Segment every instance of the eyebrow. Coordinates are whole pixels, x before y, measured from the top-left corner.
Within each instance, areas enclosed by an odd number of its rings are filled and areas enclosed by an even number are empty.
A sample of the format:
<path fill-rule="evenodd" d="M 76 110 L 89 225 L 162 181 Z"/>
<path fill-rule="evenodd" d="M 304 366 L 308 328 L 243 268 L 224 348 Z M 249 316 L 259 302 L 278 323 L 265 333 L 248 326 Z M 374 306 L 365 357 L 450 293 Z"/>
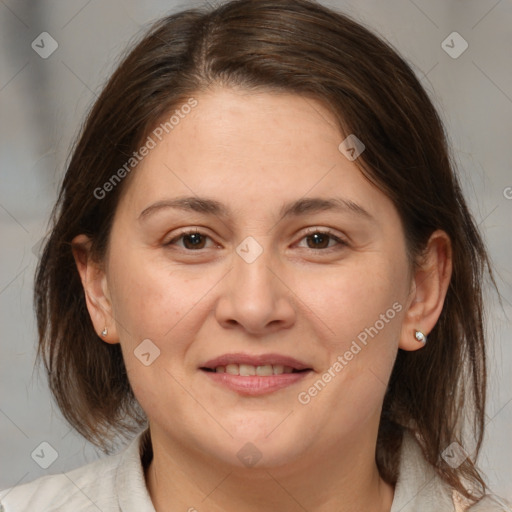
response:
<path fill-rule="evenodd" d="M 360 205 L 348 199 L 336 197 L 334 198 L 302 198 L 287 204 L 283 205 L 280 211 L 280 220 L 289 217 L 297 217 L 303 215 L 316 213 L 323 211 L 331 210 L 356 214 L 369 220 L 375 220 L 373 216 L 365 209 Z M 143 220 L 160 210 L 170 208 L 212 215 L 226 218 L 230 216 L 230 211 L 228 207 L 222 203 L 216 200 L 208 198 L 195 196 L 189 196 L 157 201 L 146 208 L 139 214 L 139 220 Z"/>

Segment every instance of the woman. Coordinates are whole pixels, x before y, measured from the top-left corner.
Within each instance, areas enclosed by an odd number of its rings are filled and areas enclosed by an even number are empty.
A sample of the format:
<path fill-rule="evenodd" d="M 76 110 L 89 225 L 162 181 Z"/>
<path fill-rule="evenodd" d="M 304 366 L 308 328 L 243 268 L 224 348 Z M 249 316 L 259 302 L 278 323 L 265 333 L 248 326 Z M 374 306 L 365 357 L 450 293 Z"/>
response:
<path fill-rule="evenodd" d="M 413 72 L 391 47 L 351 19 L 307 0 L 229 2 L 213 11 L 189 10 L 160 20 L 120 65 L 94 105 L 72 155 L 54 214 L 54 226 L 38 268 L 35 291 L 41 356 L 47 368 L 52 391 L 65 417 L 84 437 L 109 452 L 117 436 L 138 433 L 124 451 L 62 475 L 49 476 L 1 493 L 4 510 L 199 511 L 447 511 L 510 510 L 503 499 L 491 496 L 475 463 L 483 436 L 486 371 L 480 282 L 489 267 L 485 248 L 460 191 L 439 117 Z"/>

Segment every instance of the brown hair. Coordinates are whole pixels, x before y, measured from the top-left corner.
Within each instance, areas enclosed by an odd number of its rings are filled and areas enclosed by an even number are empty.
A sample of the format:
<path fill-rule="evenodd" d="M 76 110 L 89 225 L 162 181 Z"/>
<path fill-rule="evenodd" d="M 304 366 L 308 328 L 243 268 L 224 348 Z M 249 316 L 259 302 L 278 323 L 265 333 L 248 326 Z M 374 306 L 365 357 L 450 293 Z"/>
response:
<path fill-rule="evenodd" d="M 486 385 L 486 373 L 481 282 L 486 270 L 494 282 L 485 248 L 461 192 L 441 121 L 426 92 L 407 64 L 391 46 L 351 19 L 308 0 L 240 0 L 227 3 L 213 10 L 192 9 L 159 20 L 120 64 L 92 108 L 74 148 L 52 217 L 54 227 L 46 244 L 36 273 L 35 298 L 39 335 L 39 357 L 43 359 L 49 378 L 50 388 L 65 417 L 78 432 L 108 452 L 108 443 L 118 434 L 126 435 L 143 425 L 146 419 L 131 390 L 119 345 L 105 344 L 96 334 L 86 308 L 84 294 L 71 251 L 71 240 L 81 232 L 92 238 L 92 254 L 101 261 L 107 246 L 114 213 L 127 179 L 112 188 L 105 199 L 98 199 L 94 191 L 102 187 L 139 147 L 164 114 L 212 85 L 297 93 L 321 101 L 334 113 L 344 137 L 353 132 L 367 147 L 356 162 L 362 173 L 392 199 L 403 222 L 411 264 L 416 261 L 433 230 L 442 229 L 451 237 L 453 256 L 453 272 L 442 313 L 424 349 L 415 352 L 399 351 L 385 396 L 377 443 L 376 463 L 384 480 L 396 484 L 400 449 L 404 428 L 417 434 L 426 458 L 446 482 L 468 497 L 463 485 L 464 478 L 484 491 L 486 486 L 474 463 L 483 438 Z M 476 447 L 474 456 L 455 469 L 440 460 L 440 453 L 455 440 L 463 444 L 463 412 L 468 411 Z"/>

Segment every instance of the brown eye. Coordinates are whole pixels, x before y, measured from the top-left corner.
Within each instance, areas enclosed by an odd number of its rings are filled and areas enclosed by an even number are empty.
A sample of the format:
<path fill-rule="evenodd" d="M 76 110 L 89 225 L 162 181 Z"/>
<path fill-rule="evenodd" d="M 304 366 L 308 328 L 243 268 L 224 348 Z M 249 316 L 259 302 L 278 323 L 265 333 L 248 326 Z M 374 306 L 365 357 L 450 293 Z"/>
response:
<path fill-rule="evenodd" d="M 200 249 L 204 248 L 205 237 L 199 233 L 194 233 L 188 234 L 182 236 L 184 242 L 184 246 L 188 249 Z"/>
<path fill-rule="evenodd" d="M 311 242 L 311 244 L 308 243 L 308 247 L 314 249 L 321 249 L 329 247 L 329 242 L 330 236 L 323 233 L 315 233 L 306 237 L 307 240 Z"/>
<path fill-rule="evenodd" d="M 343 240 L 336 236 L 332 233 L 328 231 L 312 230 L 305 236 L 304 236 L 302 240 L 306 240 L 307 249 L 329 250 L 338 248 L 335 246 L 346 246 L 347 244 Z M 334 244 L 331 242 L 335 242 Z"/>
<path fill-rule="evenodd" d="M 181 240 L 184 241 L 180 247 L 191 251 L 203 249 L 205 248 L 206 240 L 210 238 L 206 235 L 196 230 L 193 231 L 183 232 L 168 242 L 163 245 L 168 246 L 177 245 L 177 242 Z"/>

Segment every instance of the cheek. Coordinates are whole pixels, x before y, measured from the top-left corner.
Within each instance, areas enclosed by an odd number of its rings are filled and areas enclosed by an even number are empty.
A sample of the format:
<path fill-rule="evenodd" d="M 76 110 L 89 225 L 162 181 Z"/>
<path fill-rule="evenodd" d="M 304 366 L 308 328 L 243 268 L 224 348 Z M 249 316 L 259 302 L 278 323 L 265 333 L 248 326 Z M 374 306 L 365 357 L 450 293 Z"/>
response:
<path fill-rule="evenodd" d="M 353 260 L 335 270 L 329 269 L 313 278 L 305 274 L 301 281 L 304 286 L 301 291 L 304 301 L 317 316 L 314 323 L 319 327 L 316 336 L 325 350 L 324 366 L 313 389 L 303 390 L 307 396 L 302 395 L 303 403 L 309 400 L 318 411 L 329 410 L 332 414 L 333 425 L 357 423 L 375 413 L 381 405 L 396 355 L 403 316 L 407 274 L 405 257 L 401 263 L 398 255 L 387 258 L 376 252 Z"/>
<path fill-rule="evenodd" d="M 118 331 L 122 344 L 127 344 L 128 339 L 132 343 L 148 338 L 159 338 L 166 328 L 170 329 L 173 320 L 179 313 L 180 302 L 177 298 L 178 294 L 174 295 L 169 292 L 170 277 L 166 280 L 158 279 L 150 271 L 147 265 L 131 265 L 129 259 L 120 265 L 116 265 L 114 270 L 111 274 L 110 287 L 113 291 L 112 296 L 113 311 L 116 322 L 121 325 Z"/>
<path fill-rule="evenodd" d="M 211 313 L 212 304 L 208 292 L 214 288 L 224 274 L 223 269 L 219 267 L 218 272 L 213 268 L 206 271 L 198 266 L 188 267 L 170 264 L 163 253 L 125 250 L 117 252 L 123 258 L 117 258 L 112 255 L 110 278 L 113 292 L 112 296 L 113 308 L 127 368 L 135 358 L 129 357 L 142 341 L 148 339 L 155 343 L 160 351 L 158 363 L 180 374 L 185 370 L 179 366 L 186 360 L 187 352 Z M 137 360 L 134 368 L 140 367 Z"/>
<path fill-rule="evenodd" d="M 352 285 L 357 284 L 362 288 L 355 287 L 340 293 L 330 294 L 320 315 L 322 319 L 336 333 L 320 340 L 325 350 L 324 366 L 320 370 L 316 380 L 307 388 L 301 389 L 302 395 L 298 396 L 299 407 L 306 407 L 305 414 L 318 418 L 325 418 L 324 431 L 326 436 L 336 438 L 344 433 L 348 436 L 379 416 L 387 386 L 396 356 L 403 312 L 403 305 L 384 287 L 376 287 L 369 293 L 370 289 L 365 289 L 363 280 L 351 280 Z M 339 283 L 344 284 L 344 280 L 340 278 Z"/>
<path fill-rule="evenodd" d="M 329 342 L 330 348 L 337 351 L 347 349 L 350 342 L 366 329 L 370 329 L 375 334 L 375 328 L 382 333 L 398 333 L 401 321 L 401 312 L 404 308 L 406 284 L 406 274 L 405 265 L 400 269 L 401 264 L 395 260 L 395 265 L 381 254 L 373 253 L 352 260 L 343 265 L 313 274 L 304 273 L 296 283 L 301 299 L 317 315 L 316 324 L 323 324 L 329 334 L 325 337 Z M 364 342 L 364 333 L 361 337 Z"/>
<path fill-rule="evenodd" d="M 185 369 L 183 365 L 188 350 L 207 314 L 204 295 L 217 279 L 209 273 L 193 275 L 166 263 L 162 257 L 156 258 L 146 252 L 121 250 L 111 256 L 109 279 L 114 314 L 126 369 L 134 393 L 146 412 L 152 416 L 158 415 L 163 403 L 173 402 L 178 408 L 175 398 L 183 391 L 179 383 L 185 380 Z"/>

